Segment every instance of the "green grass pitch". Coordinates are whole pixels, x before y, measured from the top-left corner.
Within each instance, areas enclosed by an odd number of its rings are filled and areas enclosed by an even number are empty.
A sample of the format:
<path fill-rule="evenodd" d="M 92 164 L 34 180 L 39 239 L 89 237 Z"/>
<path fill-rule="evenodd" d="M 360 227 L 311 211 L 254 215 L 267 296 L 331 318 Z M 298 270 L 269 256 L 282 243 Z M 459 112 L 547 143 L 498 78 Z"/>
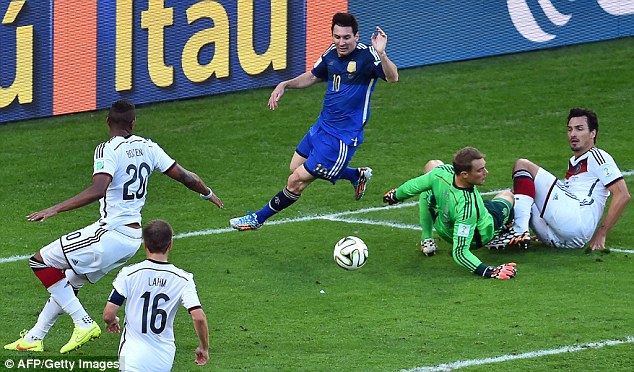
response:
<path fill-rule="evenodd" d="M 512 281 L 480 280 L 453 262 L 443 241 L 436 257 L 423 257 L 418 250 L 418 208 L 413 202 L 400 208 L 382 208 L 382 193 L 419 174 L 428 159 L 450 160 L 455 150 L 471 144 L 487 154 L 488 178 L 482 192 L 511 187 L 510 171 L 515 158 L 526 157 L 563 177 L 570 151 L 567 145 L 565 117 L 573 105 L 596 109 L 600 122 L 598 146 L 611 153 L 623 171 L 634 171 L 632 112 L 634 92 L 634 38 L 402 70 L 398 84 L 377 83 L 365 142 L 353 159 L 352 166 L 372 166 L 375 174 L 362 201 L 355 202 L 350 184 L 316 181 L 296 204 L 268 222 L 261 231 L 240 233 L 228 230 L 228 219 L 258 209 L 285 185 L 293 149 L 321 109 L 324 84 L 299 91 L 287 91 L 275 113 L 268 110 L 269 88 L 176 102 L 147 105 L 139 108 L 136 133 L 155 140 L 176 160 L 205 179 L 226 204 L 222 211 L 212 207 L 181 185 L 158 173 L 151 178 L 143 221 L 160 218 L 170 221 L 178 235 L 170 261 L 193 273 L 210 326 L 210 364 L 200 369 L 193 362 L 197 340 L 188 313 L 181 308 L 176 320 L 177 353 L 173 371 L 396 371 L 427 367 L 457 368 L 460 360 L 469 371 L 499 368 L 509 371 L 592 370 L 630 371 L 634 331 L 634 264 L 632 260 L 634 208 L 630 205 L 607 238 L 611 253 L 558 250 L 534 244 L 529 250 L 476 251 L 486 264 L 515 261 L 519 275 Z M 13 342 L 23 328 L 32 327 L 46 299 L 46 291 L 32 273 L 26 259 L 11 261 L 6 258 L 29 255 L 66 232 L 85 226 L 98 218 L 97 204 L 61 214 L 43 223 L 27 223 L 25 216 L 74 195 L 90 184 L 93 149 L 108 137 L 104 111 L 0 125 L 0 210 L 1 344 Z M 369 246 L 369 262 L 359 271 L 349 272 L 337 267 L 332 258 L 333 244 L 346 235 L 360 236 Z M 69 316 L 63 316 L 45 339 L 45 353 L 32 355 L 0 350 L 0 360 L 34 357 L 55 358 L 73 329 Z M 89 313 L 99 321 L 116 272 L 112 272 L 98 283 L 84 288 L 79 296 Z M 119 336 L 105 333 L 70 356 L 74 358 L 116 357 Z M 634 193 L 632 175 L 624 178 Z M 598 347 L 573 347 L 596 342 Z M 144 258 L 141 250 L 130 262 Z"/>

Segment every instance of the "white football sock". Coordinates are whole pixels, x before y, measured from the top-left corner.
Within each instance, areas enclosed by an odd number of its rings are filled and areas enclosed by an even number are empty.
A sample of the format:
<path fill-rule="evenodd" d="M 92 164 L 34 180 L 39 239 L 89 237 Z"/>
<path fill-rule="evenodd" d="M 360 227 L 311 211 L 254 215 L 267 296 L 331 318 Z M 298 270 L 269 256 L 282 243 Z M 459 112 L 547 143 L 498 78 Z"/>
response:
<path fill-rule="evenodd" d="M 523 194 L 515 194 L 514 199 L 515 199 L 514 210 L 514 223 L 513 228 L 515 232 L 528 232 L 532 205 L 534 202 L 534 198 Z"/>
<path fill-rule="evenodd" d="M 31 343 L 37 340 L 43 340 L 56 321 L 64 312 L 62 308 L 61 308 L 50 296 L 38 317 L 37 324 L 24 336 L 24 340 Z"/>
<path fill-rule="evenodd" d="M 53 299 L 63 310 L 65 312 L 71 316 L 76 326 L 80 328 L 87 328 L 92 326 L 93 321 L 85 310 L 76 296 L 70 283 L 65 279 L 63 279 L 51 286 L 47 289 Z"/>

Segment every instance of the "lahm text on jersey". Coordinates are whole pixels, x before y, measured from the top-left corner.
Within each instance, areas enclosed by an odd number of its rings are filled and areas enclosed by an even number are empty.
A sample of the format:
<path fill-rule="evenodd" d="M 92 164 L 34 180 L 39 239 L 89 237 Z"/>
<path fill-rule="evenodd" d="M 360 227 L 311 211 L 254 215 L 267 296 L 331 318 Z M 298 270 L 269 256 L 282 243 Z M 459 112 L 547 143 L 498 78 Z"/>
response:
<path fill-rule="evenodd" d="M 142 149 L 137 148 L 133 148 L 135 149 L 126 150 L 126 153 L 129 159 L 130 158 L 137 156 L 143 156 L 143 152 Z"/>
<path fill-rule="evenodd" d="M 148 285 L 150 286 L 154 286 L 165 287 L 167 283 L 167 280 L 163 278 L 148 278 Z"/>

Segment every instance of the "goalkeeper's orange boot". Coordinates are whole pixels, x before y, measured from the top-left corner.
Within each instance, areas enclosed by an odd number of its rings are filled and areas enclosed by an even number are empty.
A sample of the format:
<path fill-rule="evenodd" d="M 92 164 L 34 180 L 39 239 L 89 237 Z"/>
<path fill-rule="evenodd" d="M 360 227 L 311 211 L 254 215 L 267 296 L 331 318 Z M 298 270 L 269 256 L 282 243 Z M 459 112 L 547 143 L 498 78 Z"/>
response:
<path fill-rule="evenodd" d="M 498 236 L 494 237 L 489 243 L 485 244 L 485 247 L 492 249 L 503 249 L 507 247 L 516 245 L 526 249 L 528 248 L 530 243 L 531 239 L 529 232 L 525 232 L 519 233 L 511 229 L 511 230 L 501 232 Z"/>

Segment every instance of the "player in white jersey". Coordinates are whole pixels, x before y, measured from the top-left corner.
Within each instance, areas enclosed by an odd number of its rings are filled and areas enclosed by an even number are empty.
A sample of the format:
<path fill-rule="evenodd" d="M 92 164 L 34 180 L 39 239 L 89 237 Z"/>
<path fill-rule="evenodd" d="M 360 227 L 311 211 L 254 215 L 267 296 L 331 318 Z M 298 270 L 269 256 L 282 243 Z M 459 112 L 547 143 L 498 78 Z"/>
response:
<path fill-rule="evenodd" d="M 179 165 L 155 143 L 132 133 L 136 123 L 135 107 L 130 101 L 120 100 L 111 105 L 107 119 L 111 139 L 97 146 L 95 151 L 92 184 L 80 193 L 47 209 L 32 213 L 27 217 L 28 221 L 43 221 L 61 212 L 76 209 L 99 200 L 101 217 L 98 221 L 84 228 L 65 235 L 39 250 L 28 260 L 31 268 L 50 294 L 50 298 L 46 303 L 34 327 L 22 333 L 18 340 L 3 347 L 10 350 L 43 351 L 43 339 L 61 314 L 66 313 L 72 317 L 75 327 L 70 340 L 59 350 L 63 354 L 78 348 L 90 340 L 100 336 L 101 330 L 88 314 L 76 296 L 78 290 L 87 282 L 94 283 L 110 271 L 124 263 L 135 254 L 141 244 L 141 211 L 145 202 L 149 177 L 155 168 L 194 191 L 199 192 L 201 197 L 222 208 L 222 202 L 198 176 Z"/>
<path fill-rule="evenodd" d="M 172 228 L 166 221 L 156 220 L 148 223 L 143 229 L 143 239 L 147 260 L 122 268 L 113 283 L 113 289 L 104 309 L 103 318 L 110 333 L 120 333 L 120 327 L 117 312 L 125 300 L 125 319 L 119 347 L 119 365 L 121 371 L 146 371 L 150 372 L 171 371 L 176 350 L 173 325 L 176 313 L 181 304 L 190 312 L 200 344 L 195 351 L 195 363 L 202 366 L 208 362 L 208 326 L 205 314 L 201 306 L 192 274 L 168 263 L 168 255 L 172 247 Z"/>
<path fill-rule="evenodd" d="M 527 159 L 516 160 L 513 171 L 513 184 L 516 202 L 514 207 L 515 219 L 512 234 L 516 235 L 527 234 L 529 230 L 529 222 L 540 241 L 551 246 L 565 248 L 581 248 L 587 243 L 591 249 L 604 249 L 607 234 L 620 217 L 630 199 L 630 195 L 621 172 L 613 158 L 605 151 L 595 147 L 599 126 L 596 114 L 591 110 L 573 107 L 568 114 L 568 137 L 570 147 L 574 154 L 570 159 L 567 173 L 564 180 L 558 180 L 555 176 Z M 605 218 L 600 223 L 607 200 L 611 193 L 613 196 Z"/>

